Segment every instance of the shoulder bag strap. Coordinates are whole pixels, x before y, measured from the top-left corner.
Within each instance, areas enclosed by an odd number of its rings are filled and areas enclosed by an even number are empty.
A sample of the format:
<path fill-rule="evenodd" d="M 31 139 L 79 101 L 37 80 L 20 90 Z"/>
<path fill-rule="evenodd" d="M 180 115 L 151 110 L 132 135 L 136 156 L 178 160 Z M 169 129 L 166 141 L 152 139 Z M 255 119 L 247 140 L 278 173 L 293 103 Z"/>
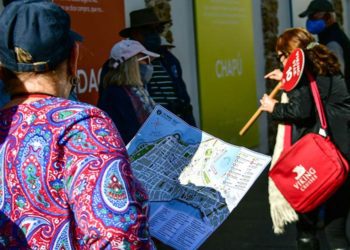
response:
<path fill-rule="evenodd" d="M 318 88 L 315 80 L 311 73 L 310 73 L 306 71 L 307 76 L 311 84 L 311 89 L 314 101 L 315 101 L 316 106 L 322 129 L 326 130 L 325 131 L 326 133 L 327 129 L 327 123 L 324 111 L 322 102 L 320 96 Z"/>

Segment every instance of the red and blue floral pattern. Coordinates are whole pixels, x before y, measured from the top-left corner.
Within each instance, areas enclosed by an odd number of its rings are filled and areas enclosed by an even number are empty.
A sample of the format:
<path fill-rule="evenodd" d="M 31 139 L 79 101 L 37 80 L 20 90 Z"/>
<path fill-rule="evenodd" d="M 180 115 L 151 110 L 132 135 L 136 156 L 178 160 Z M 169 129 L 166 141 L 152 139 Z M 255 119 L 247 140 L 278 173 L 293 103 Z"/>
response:
<path fill-rule="evenodd" d="M 139 183 L 133 177 L 124 144 L 111 120 L 100 110 L 87 104 L 51 97 L 28 104 L 24 104 L 0 111 L 0 247 L 18 249 L 150 249 L 152 245 L 148 231 L 147 216 L 148 212 L 147 195 Z"/>

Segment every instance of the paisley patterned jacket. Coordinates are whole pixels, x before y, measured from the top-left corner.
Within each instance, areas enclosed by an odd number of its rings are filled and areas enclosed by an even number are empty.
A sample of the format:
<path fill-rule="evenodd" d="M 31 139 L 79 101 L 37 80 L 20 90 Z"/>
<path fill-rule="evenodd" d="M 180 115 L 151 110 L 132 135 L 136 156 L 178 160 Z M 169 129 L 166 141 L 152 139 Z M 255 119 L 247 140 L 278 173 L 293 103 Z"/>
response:
<path fill-rule="evenodd" d="M 100 110 L 90 105 L 54 97 L 49 97 L 28 104 L 24 104 L 0 110 L 0 248 L 11 249 L 148 249 L 153 247 L 148 230 L 148 212 L 147 195 L 132 173 L 124 144 L 112 121 Z"/>

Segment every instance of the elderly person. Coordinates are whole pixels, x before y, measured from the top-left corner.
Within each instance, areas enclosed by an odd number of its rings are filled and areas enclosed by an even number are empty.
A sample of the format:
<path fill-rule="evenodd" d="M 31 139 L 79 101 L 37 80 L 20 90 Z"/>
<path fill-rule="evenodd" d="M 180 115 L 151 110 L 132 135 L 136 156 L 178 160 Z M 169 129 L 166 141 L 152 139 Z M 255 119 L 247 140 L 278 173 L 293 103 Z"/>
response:
<path fill-rule="evenodd" d="M 151 62 L 154 67 L 154 73 L 146 87 L 151 97 L 156 103 L 161 105 L 191 125 L 196 127 L 196 123 L 193 114 L 193 110 L 188 92 L 182 76 L 182 68 L 178 59 L 168 50 L 161 49 L 161 39 L 160 34 L 164 29 L 164 25 L 172 21 L 170 20 L 160 20 L 156 13 L 154 8 L 145 8 L 136 10 L 129 13 L 130 22 L 130 26 L 123 29 L 118 33 L 122 37 L 139 41 L 139 42 L 149 50 L 160 54 L 162 55 Z"/>
<path fill-rule="evenodd" d="M 66 99 L 77 82 L 76 72 L 79 49 L 77 42 L 81 37 L 70 30 L 70 18 L 59 6 L 49 1 L 28 0 L 11 2 L 3 11 L 0 17 L 0 48 L 1 76 L 11 99 L 0 112 L 0 160 L 0 249 L 149 249 L 153 246 L 149 236 L 147 214 L 148 210 L 146 194 L 132 174 L 124 144 L 110 118 L 102 111 L 95 107 Z"/>
<path fill-rule="evenodd" d="M 110 57 L 108 63 L 108 70 L 104 77 L 100 87 L 100 97 L 97 106 L 109 114 L 116 125 L 126 145 L 132 139 L 155 106 L 154 102 L 150 96 L 144 85 L 146 85 L 151 78 L 153 73 L 153 66 L 150 61 L 160 55 L 147 50 L 140 42 L 133 40 L 122 40 L 114 45 L 110 53 Z"/>

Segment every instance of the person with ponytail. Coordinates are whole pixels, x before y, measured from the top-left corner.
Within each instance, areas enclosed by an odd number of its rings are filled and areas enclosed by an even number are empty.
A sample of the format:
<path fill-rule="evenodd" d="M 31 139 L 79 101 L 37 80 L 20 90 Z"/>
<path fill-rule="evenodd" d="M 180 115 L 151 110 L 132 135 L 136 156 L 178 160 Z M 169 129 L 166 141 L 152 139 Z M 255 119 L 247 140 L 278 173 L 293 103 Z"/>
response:
<path fill-rule="evenodd" d="M 260 99 L 262 110 L 270 113 L 273 120 L 279 123 L 274 152 L 271 165 L 271 169 L 283 150 L 286 135 L 285 124 L 292 124 L 292 143 L 296 142 L 303 136 L 311 132 L 318 133 L 320 126 L 308 79 L 304 71 L 309 71 L 316 80 L 324 107 L 327 121 L 329 126 L 328 131 L 330 138 L 348 160 L 350 160 L 350 131 L 349 127 L 350 113 L 350 96 L 336 56 L 326 46 L 316 43 L 314 37 L 304 28 L 291 28 L 284 31 L 278 38 L 276 44 L 276 51 L 281 62 L 284 67 L 290 54 L 297 48 L 303 49 L 305 56 L 305 68 L 300 80 L 295 88 L 288 92 L 283 92 L 280 101 L 271 98 L 266 94 Z M 298 249 L 321 249 L 317 236 L 321 218 L 324 225 L 325 234 L 331 249 L 346 249 L 350 246 L 346 236 L 346 219 L 350 204 L 350 185 L 348 181 L 328 200 L 319 208 L 306 214 L 297 213 L 287 202 L 270 179 L 269 184 L 269 199 L 272 219 L 275 233 L 283 233 L 285 224 L 296 222 L 297 230 L 297 243 Z M 269 73 L 264 77 L 278 81 L 282 81 L 282 72 L 278 68 Z"/>

